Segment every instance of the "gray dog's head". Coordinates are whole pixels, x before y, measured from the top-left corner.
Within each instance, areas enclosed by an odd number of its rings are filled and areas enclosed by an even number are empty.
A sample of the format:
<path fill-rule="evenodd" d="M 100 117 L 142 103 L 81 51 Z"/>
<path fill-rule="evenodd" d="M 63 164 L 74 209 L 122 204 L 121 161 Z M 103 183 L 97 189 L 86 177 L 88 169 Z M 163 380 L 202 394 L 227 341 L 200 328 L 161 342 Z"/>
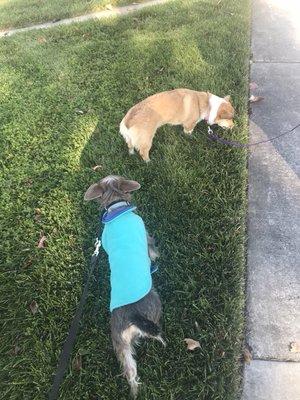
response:
<path fill-rule="evenodd" d="M 139 189 L 141 185 L 137 182 L 132 180 L 128 180 L 121 176 L 109 175 L 98 182 L 90 186 L 84 196 L 85 201 L 98 200 L 103 208 L 105 208 L 110 204 L 118 200 L 130 201 L 131 197 L 131 192 Z"/>

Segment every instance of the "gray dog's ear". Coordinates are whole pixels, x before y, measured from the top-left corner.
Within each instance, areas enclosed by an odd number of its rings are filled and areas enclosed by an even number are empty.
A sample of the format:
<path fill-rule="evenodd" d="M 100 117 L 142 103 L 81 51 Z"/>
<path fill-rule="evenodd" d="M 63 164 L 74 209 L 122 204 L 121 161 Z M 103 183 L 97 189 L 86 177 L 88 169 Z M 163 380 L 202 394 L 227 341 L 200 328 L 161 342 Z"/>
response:
<path fill-rule="evenodd" d="M 140 189 L 141 185 L 136 181 L 130 180 L 123 180 L 120 185 L 120 189 L 125 193 L 134 191 Z"/>
<path fill-rule="evenodd" d="M 100 183 L 95 183 L 89 187 L 84 196 L 84 200 L 88 201 L 101 197 L 103 193 L 103 189 Z"/>

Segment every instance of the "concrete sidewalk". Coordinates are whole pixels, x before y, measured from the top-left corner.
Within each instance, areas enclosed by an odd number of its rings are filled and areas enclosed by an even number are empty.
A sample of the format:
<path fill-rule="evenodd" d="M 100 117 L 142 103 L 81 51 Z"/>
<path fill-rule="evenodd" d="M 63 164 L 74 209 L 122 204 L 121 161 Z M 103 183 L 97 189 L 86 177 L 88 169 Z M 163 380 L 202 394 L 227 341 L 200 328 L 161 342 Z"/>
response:
<path fill-rule="evenodd" d="M 300 127 L 295 132 L 270 143 L 252 148 L 249 160 L 248 278 L 247 289 L 247 342 L 252 349 L 253 361 L 245 366 L 243 396 L 243 400 L 300 400 L 300 353 L 291 353 L 288 345 L 294 341 L 300 341 L 300 162 Z M 297 125 L 300 121 L 300 2 L 296 0 L 253 0 L 252 43 L 253 61 L 251 67 L 251 81 L 259 85 L 255 94 L 263 95 L 265 100 L 257 104 L 253 104 L 250 127 L 250 138 L 252 142 L 270 138 Z"/>

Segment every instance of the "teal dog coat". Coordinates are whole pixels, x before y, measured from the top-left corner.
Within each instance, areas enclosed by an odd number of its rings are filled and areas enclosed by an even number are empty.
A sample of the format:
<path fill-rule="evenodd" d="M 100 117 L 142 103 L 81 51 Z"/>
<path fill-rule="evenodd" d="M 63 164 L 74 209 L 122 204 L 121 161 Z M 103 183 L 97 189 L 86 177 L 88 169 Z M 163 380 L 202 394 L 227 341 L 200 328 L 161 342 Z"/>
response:
<path fill-rule="evenodd" d="M 148 253 L 147 235 L 143 220 L 134 211 L 136 207 L 128 205 L 116 209 L 115 211 L 105 213 L 102 218 L 104 225 L 104 229 L 102 235 L 102 245 L 109 258 L 111 291 L 110 312 L 116 308 L 136 302 L 144 297 L 151 289 L 152 285 L 152 281 L 150 269 L 151 262 Z"/>

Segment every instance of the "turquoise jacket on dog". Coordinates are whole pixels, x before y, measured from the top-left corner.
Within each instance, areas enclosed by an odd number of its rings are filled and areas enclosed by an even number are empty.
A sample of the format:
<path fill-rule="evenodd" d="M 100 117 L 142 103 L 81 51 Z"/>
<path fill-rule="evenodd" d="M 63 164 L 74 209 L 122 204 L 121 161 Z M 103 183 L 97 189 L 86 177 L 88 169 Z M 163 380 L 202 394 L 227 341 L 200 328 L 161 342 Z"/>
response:
<path fill-rule="evenodd" d="M 116 308 L 136 302 L 144 297 L 151 289 L 152 285 L 152 281 L 150 269 L 151 262 L 148 254 L 147 233 L 142 218 L 134 213 L 135 207 L 127 206 L 120 210 L 110 217 L 107 213 L 101 218 L 104 225 L 104 229 L 102 235 L 102 244 L 104 249 L 108 255 L 111 274 L 110 278 L 111 288 L 110 312 Z"/>

